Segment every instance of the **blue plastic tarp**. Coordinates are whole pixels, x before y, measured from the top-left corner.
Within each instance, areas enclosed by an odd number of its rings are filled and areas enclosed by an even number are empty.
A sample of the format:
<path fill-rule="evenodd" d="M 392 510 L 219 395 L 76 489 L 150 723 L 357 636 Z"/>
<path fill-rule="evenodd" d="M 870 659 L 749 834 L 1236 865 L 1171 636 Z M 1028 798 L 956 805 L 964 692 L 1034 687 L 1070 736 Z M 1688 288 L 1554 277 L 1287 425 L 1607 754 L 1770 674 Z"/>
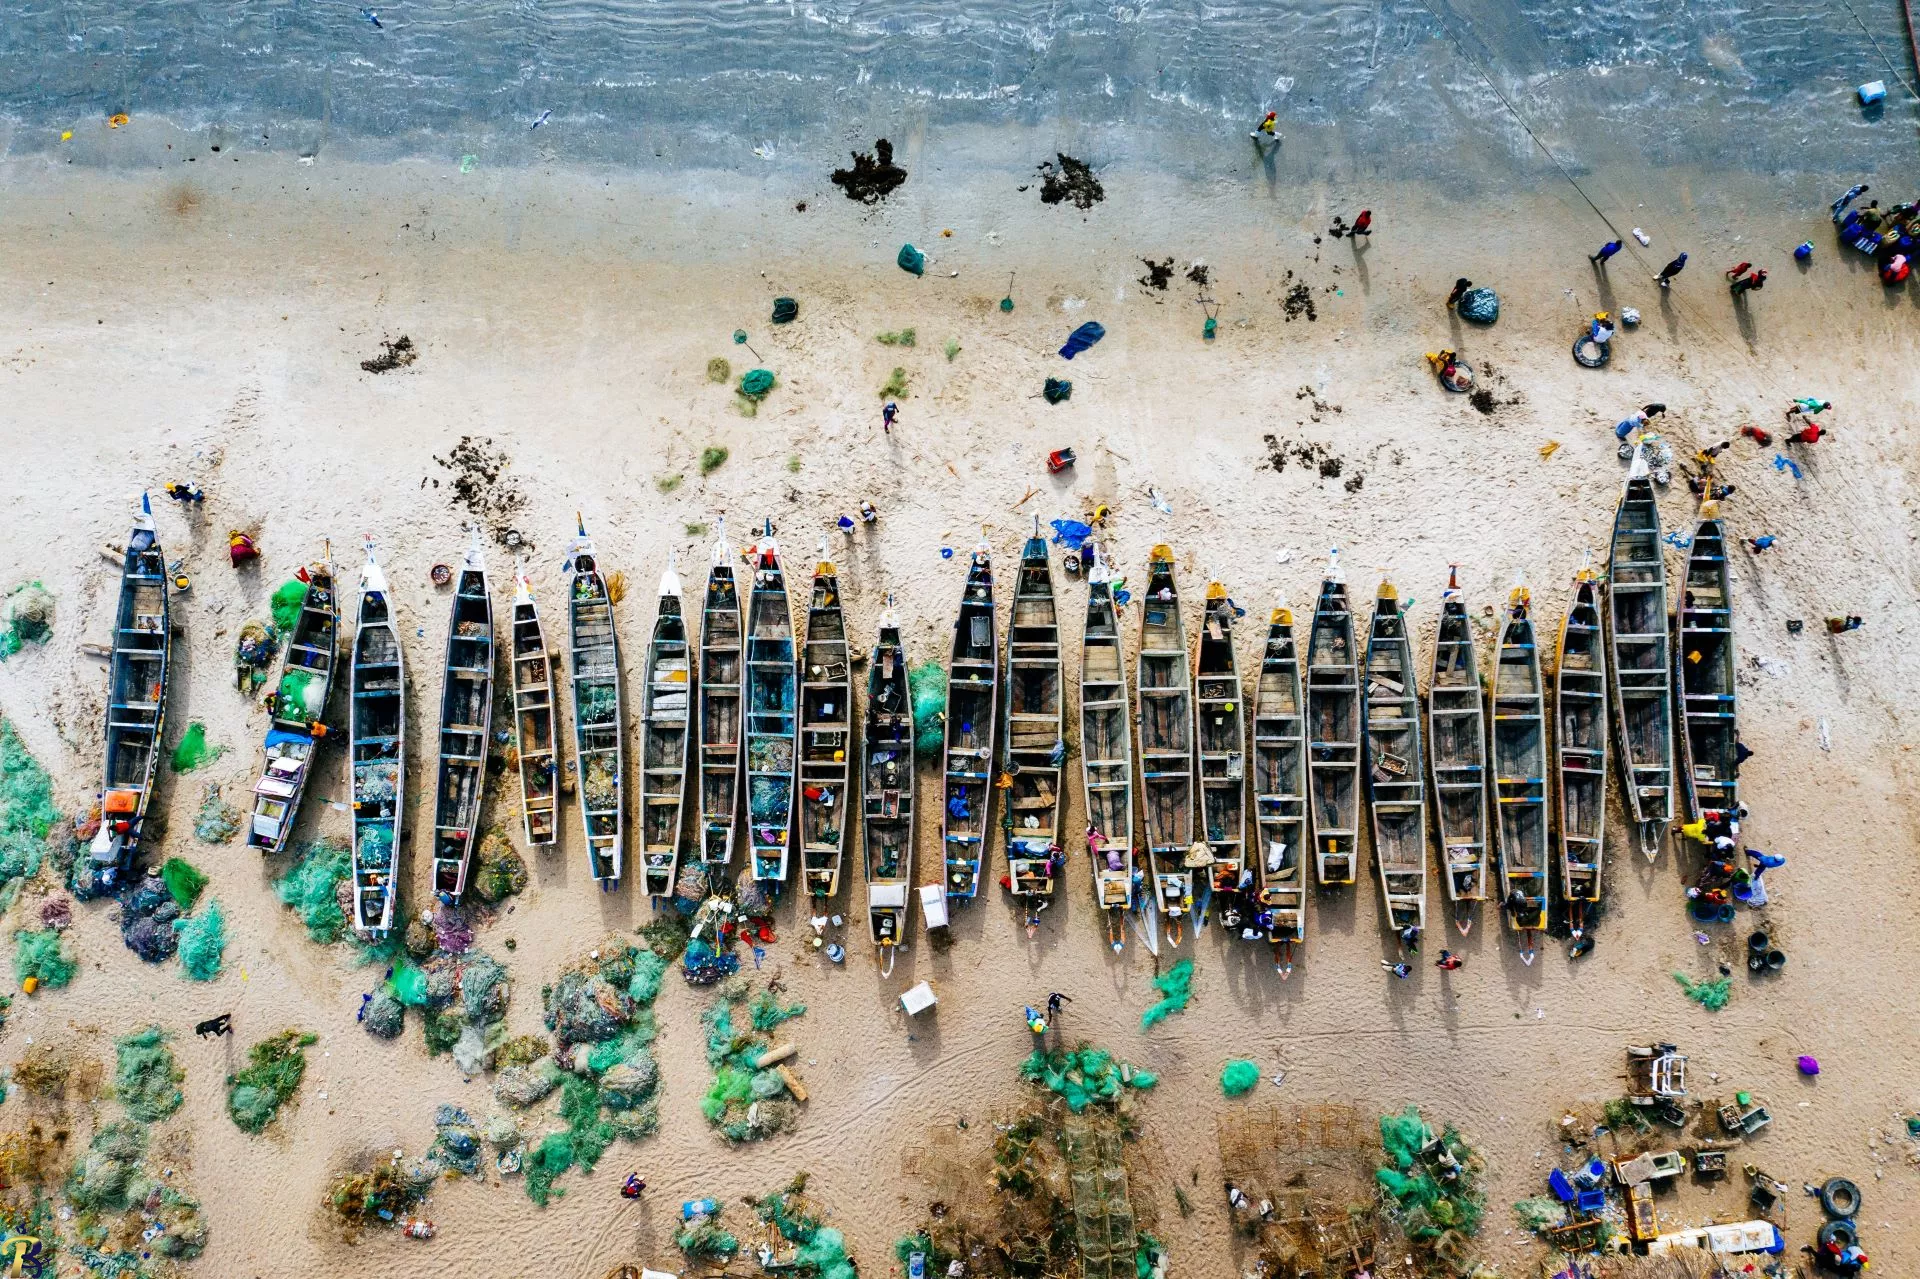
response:
<path fill-rule="evenodd" d="M 1070 360 L 1101 340 L 1105 334 L 1104 327 L 1097 322 L 1087 322 L 1078 327 L 1069 337 L 1064 345 L 1060 348 L 1059 353 L 1063 358 Z"/>

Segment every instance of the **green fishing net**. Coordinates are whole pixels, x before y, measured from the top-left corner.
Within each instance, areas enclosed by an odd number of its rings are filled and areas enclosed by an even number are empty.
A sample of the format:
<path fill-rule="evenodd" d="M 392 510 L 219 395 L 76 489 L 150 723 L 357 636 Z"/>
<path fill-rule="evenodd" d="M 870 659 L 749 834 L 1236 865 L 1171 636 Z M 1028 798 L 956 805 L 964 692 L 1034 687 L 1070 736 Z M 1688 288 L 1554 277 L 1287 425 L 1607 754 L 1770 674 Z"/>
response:
<path fill-rule="evenodd" d="M 923 758 L 937 757 L 941 752 L 944 740 L 944 715 L 947 705 L 948 675 L 938 661 L 929 660 L 909 669 L 909 684 L 912 700 L 916 752 Z"/>
<path fill-rule="evenodd" d="M 171 758 L 171 767 L 175 773 L 188 773 L 216 760 L 225 753 L 225 748 L 207 744 L 205 726 L 199 722 L 191 722 Z"/>
<path fill-rule="evenodd" d="M 1119 1062 L 1104 1050 L 1084 1046 L 1077 1049 L 1046 1052 L 1036 1049 L 1020 1067 L 1022 1077 L 1046 1088 L 1063 1098 L 1072 1112 L 1079 1113 L 1095 1102 L 1112 1104 L 1128 1085 L 1137 1089 L 1151 1088 L 1157 1081 L 1157 1076 Z"/>
<path fill-rule="evenodd" d="M 420 967 L 402 960 L 395 968 L 394 974 L 388 983 L 390 991 L 401 1004 L 408 1007 L 422 1007 L 428 1002 L 429 996 L 427 975 Z"/>
<path fill-rule="evenodd" d="M 208 785 L 205 790 L 194 828 L 195 837 L 202 842 L 211 845 L 228 844 L 237 834 L 242 824 L 242 816 L 238 809 L 222 800 L 220 788 L 216 785 Z"/>
<path fill-rule="evenodd" d="M 351 874 L 350 853 L 345 843 L 335 838 L 312 841 L 274 886 L 282 904 L 293 908 L 301 918 L 311 939 L 323 944 L 339 941 L 347 932 L 347 919 L 338 902 L 338 885 Z"/>
<path fill-rule="evenodd" d="M 770 991 L 763 991 L 754 997 L 749 1006 L 751 1021 L 755 1031 L 770 1032 L 786 1021 L 803 1015 L 806 1011 L 805 1004 L 782 1005 Z"/>
<path fill-rule="evenodd" d="M 738 1252 L 740 1245 L 736 1237 L 712 1221 L 705 1221 L 681 1231 L 675 1237 L 676 1246 L 691 1260 L 728 1260 Z"/>
<path fill-rule="evenodd" d="M 51 777 L 27 751 L 10 724 L 0 720 L 0 882 L 38 874 L 49 834 L 61 818 L 53 804 Z"/>
<path fill-rule="evenodd" d="M 844 1236 L 841 1231 L 826 1226 L 815 1230 L 810 1238 L 802 1242 L 795 1256 L 796 1268 L 813 1271 L 823 1279 L 856 1279 L 856 1270 L 847 1253 Z"/>
<path fill-rule="evenodd" d="M 1191 959 L 1181 959 L 1164 975 L 1154 979 L 1154 986 L 1161 991 L 1163 997 L 1142 1014 L 1142 1028 L 1151 1027 L 1175 1012 L 1184 1011 L 1192 997 L 1191 985 L 1194 965 Z"/>
<path fill-rule="evenodd" d="M 1484 1195 L 1478 1185 L 1480 1160 L 1451 1126 L 1445 1130 L 1431 1154 L 1426 1152 L 1435 1139 L 1414 1105 L 1400 1113 L 1383 1115 L 1379 1121 L 1383 1149 L 1389 1166 L 1376 1170 L 1376 1179 L 1392 1198 L 1406 1235 L 1416 1242 L 1434 1240 L 1451 1229 L 1470 1236 L 1478 1231 L 1484 1208 Z"/>
<path fill-rule="evenodd" d="M 184 972 L 191 980 L 204 982 L 214 980 L 222 972 L 226 937 L 224 913 L 218 899 L 209 899 L 206 907 L 194 915 L 175 921 L 174 927 L 178 937 L 178 951 Z"/>
<path fill-rule="evenodd" d="M 297 579 L 293 579 L 286 582 L 274 592 L 269 606 L 275 627 L 282 632 L 290 631 L 298 619 L 308 591 L 308 584 Z"/>
<path fill-rule="evenodd" d="M 1228 1062 L 1223 1069 L 1221 1077 L 1222 1093 L 1229 1097 L 1241 1096 L 1253 1090 L 1259 1082 L 1260 1070 L 1254 1062 L 1242 1059 Z"/>
<path fill-rule="evenodd" d="M 64 1192 L 70 1204 L 81 1212 L 123 1212 L 129 1207 L 141 1160 L 146 1152 L 146 1132 L 139 1124 L 127 1121 L 105 1123 L 97 1130 L 84 1155 L 74 1166 L 65 1183 Z"/>
<path fill-rule="evenodd" d="M 0 632 L 0 662 L 17 653 L 27 643 L 44 644 L 51 638 L 55 599 L 38 580 L 15 586 L 6 596 L 5 627 Z"/>
<path fill-rule="evenodd" d="M 767 1032 L 805 1011 L 805 1005 L 783 1005 L 765 990 L 748 1002 L 743 980 L 721 987 L 721 997 L 702 1018 L 707 1031 L 707 1062 L 716 1074 L 700 1105 L 703 1113 L 729 1142 L 758 1141 L 793 1126 L 798 1114 L 779 1070 L 757 1068 L 755 1062 L 773 1043 Z M 735 1030 L 734 1011 L 744 1003 L 751 1029 Z"/>
<path fill-rule="evenodd" d="M 564 1195 L 565 1191 L 555 1189 L 554 1182 L 572 1167 L 574 1162 L 573 1144 L 569 1133 L 562 1131 L 548 1134 L 528 1150 L 523 1161 L 525 1188 L 530 1199 L 539 1206 L 546 1206 L 551 1198 Z"/>
<path fill-rule="evenodd" d="M 158 1122 L 176 1112 L 185 1101 L 180 1086 L 185 1076 L 159 1027 L 153 1026 L 117 1040 L 114 1094 L 134 1119 L 148 1123 Z"/>
<path fill-rule="evenodd" d="M 770 393 L 775 383 L 775 375 L 768 370 L 757 368 L 743 374 L 739 384 L 739 393 L 750 399 L 758 400 Z"/>
<path fill-rule="evenodd" d="M 168 859 L 162 866 L 161 876 L 169 894 L 183 913 L 191 911 L 208 882 L 208 877 L 182 858 L 174 857 Z"/>
<path fill-rule="evenodd" d="M 659 955 L 651 952 L 643 952 L 635 957 L 633 975 L 628 985 L 627 994 L 641 1004 L 650 1004 L 657 997 L 668 962 Z"/>
<path fill-rule="evenodd" d="M 1563 1224 L 1567 1216 L 1565 1208 L 1559 1201 L 1549 1196 L 1536 1196 L 1515 1202 L 1513 1206 L 1516 1216 L 1524 1228 L 1539 1234 L 1549 1227 Z"/>
<path fill-rule="evenodd" d="M 286 721 L 311 721 L 320 718 L 327 686 L 317 673 L 304 669 L 290 669 L 284 672 L 276 693 L 275 718 Z"/>
<path fill-rule="evenodd" d="M 62 933 L 49 929 L 24 928 L 15 933 L 14 969 L 17 979 L 23 981 L 29 977 L 36 978 L 40 986 L 53 990 L 68 985 L 77 973 L 77 964 L 72 958 Z"/>
<path fill-rule="evenodd" d="M 306 1068 L 304 1049 L 318 1040 L 315 1034 L 290 1029 L 252 1046 L 248 1051 L 250 1065 L 228 1079 L 228 1111 L 234 1122 L 245 1132 L 258 1134 L 275 1118 L 279 1110 L 298 1090 Z"/>
<path fill-rule="evenodd" d="M 1724 977 L 1711 981 L 1695 982 L 1679 972 L 1673 972 L 1673 976 L 1687 997 L 1708 1011 L 1721 1011 L 1730 1001 L 1732 979 Z"/>

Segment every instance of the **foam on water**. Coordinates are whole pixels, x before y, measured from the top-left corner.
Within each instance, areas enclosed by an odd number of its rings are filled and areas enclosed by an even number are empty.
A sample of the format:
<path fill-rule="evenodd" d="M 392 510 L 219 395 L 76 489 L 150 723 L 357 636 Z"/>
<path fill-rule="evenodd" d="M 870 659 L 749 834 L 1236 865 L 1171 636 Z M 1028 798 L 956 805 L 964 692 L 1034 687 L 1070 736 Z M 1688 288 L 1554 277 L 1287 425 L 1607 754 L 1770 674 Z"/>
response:
<path fill-rule="evenodd" d="M 1449 148 L 1472 135 L 1511 150 L 1518 129 L 1481 70 L 1533 125 L 1553 130 L 1556 148 L 1619 147 L 1648 159 L 1764 169 L 1873 167 L 1884 148 L 1905 146 L 1903 104 L 1875 122 L 1850 101 L 1851 86 L 1889 71 L 1843 1 L 1719 0 L 1676 6 L 1665 0 L 1317 0 L 1283 7 L 1259 0 L 959 0 L 720 0 L 415 0 L 371 6 L 378 28 L 355 0 L 292 5 L 254 0 L 0 0 L 0 112 L 15 123 L 10 150 L 42 150 L 47 130 L 121 109 L 309 150 L 338 145 L 387 156 L 491 146 L 503 162 L 549 154 L 615 163 L 645 153 L 719 153 L 722 165 L 746 164 L 756 144 L 781 154 L 858 141 L 877 126 L 1014 125 L 1117 139 L 1229 137 L 1267 108 L 1280 111 L 1284 128 L 1336 128 L 1349 155 L 1443 171 Z M 1904 75 L 1906 38 L 1896 5 L 1855 6 Z"/>

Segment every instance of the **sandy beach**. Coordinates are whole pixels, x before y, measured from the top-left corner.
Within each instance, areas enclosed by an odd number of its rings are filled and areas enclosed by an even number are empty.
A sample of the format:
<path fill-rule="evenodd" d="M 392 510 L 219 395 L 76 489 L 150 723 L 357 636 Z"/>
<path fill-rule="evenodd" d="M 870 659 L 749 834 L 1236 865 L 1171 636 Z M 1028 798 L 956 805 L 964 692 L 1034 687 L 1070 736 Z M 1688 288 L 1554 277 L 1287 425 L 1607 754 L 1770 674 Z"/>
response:
<path fill-rule="evenodd" d="M 52 639 L 0 663 L 0 715 L 51 774 L 61 813 L 84 811 L 98 792 L 105 671 L 81 646 L 107 639 L 118 580 L 98 549 L 123 541 L 142 489 L 153 491 L 161 542 L 194 581 L 177 599 L 169 745 L 193 721 L 226 753 L 191 775 L 161 774 L 148 859 L 183 856 L 205 871 L 230 920 L 225 973 L 203 986 L 122 946 L 111 901 L 76 904 L 69 943 L 82 969 L 69 987 L 13 998 L 0 1063 L 39 1045 L 106 1063 L 113 1038 L 153 1023 L 173 1034 L 187 1103 L 166 1127 L 211 1231 L 191 1276 L 601 1275 L 625 1261 L 682 1272 L 672 1241 L 683 1199 L 765 1193 L 805 1170 L 864 1274 L 883 1275 L 933 1194 L 901 1171 L 902 1152 L 1017 1099 L 1022 1007 L 1058 990 L 1073 997 L 1060 1029 L 1161 1075 L 1135 1105 L 1170 1275 L 1230 1277 L 1248 1263 L 1228 1226 L 1215 1130 L 1249 1107 L 1335 1101 L 1453 1124 L 1486 1158 L 1489 1212 L 1475 1252 L 1508 1276 L 1533 1275 L 1543 1248 L 1510 1214 L 1563 1155 L 1561 1115 L 1619 1097 L 1626 1043 L 1671 1040 L 1690 1056 L 1695 1097 L 1760 1096 L 1775 1120 L 1736 1154 L 1792 1187 L 1780 1219 L 1791 1259 L 1823 1218 L 1801 1183 L 1852 1177 L 1875 1274 L 1920 1267 L 1920 1158 L 1902 1117 L 1914 1113 L 1916 844 L 1913 746 L 1916 339 L 1920 293 L 1883 289 L 1826 222 L 1831 180 L 1614 164 L 1586 181 L 1612 215 L 1650 233 L 1599 274 L 1585 264 L 1606 230 L 1568 186 L 1517 181 L 1471 200 L 1423 178 L 1286 155 L 1197 180 L 1121 159 L 1099 169 L 1107 198 L 1087 209 L 1039 202 L 1034 166 L 1059 149 L 1020 131 L 979 130 L 946 143 L 895 139 L 912 178 L 881 205 L 849 202 L 818 164 L 783 158 L 759 171 L 340 161 L 194 143 L 112 169 L 26 154 L 0 163 L 10 320 L 1 350 L 0 589 L 38 579 L 57 600 Z M 660 1129 L 536 1209 L 513 1177 L 443 1180 L 426 1207 L 438 1237 L 344 1240 L 322 1204 L 328 1177 L 368 1153 L 425 1150 L 439 1103 L 487 1113 L 489 1082 L 425 1052 L 417 1030 L 378 1042 L 353 1017 L 381 972 L 310 938 L 272 889 L 281 866 L 192 834 L 204 784 L 241 803 L 259 770 L 265 712 L 231 687 L 235 634 L 327 542 L 347 582 L 370 536 L 393 584 L 410 671 L 413 826 L 401 908 L 428 899 L 423 842 L 447 601 L 427 570 L 457 559 L 476 511 L 456 498 L 446 457 L 464 438 L 505 459 L 488 517 L 519 532 L 541 603 L 556 608 L 576 511 L 627 588 L 617 614 L 631 713 L 659 575 L 672 557 L 695 590 L 719 516 L 738 537 L 771 518 L 797 580 L 821 538 L 838 564 L 856 650 L 893 595 L 913 661 L 943 657 L 971 545 L 984 537 L 1010 577 L 1032 525 L 1112 507 L 1103 542 L 1137 586 L 1156 542 L 1174 547 L 1184 599 L 1218 579 L 1250 613 L 1236 640 L 1250 671 L 1272 603 L 1308 609 L 1332 546 L 1362 601 L 1386 572 L 1400 586 L 1423 672 L 1450 564 L 1477 615 L 1524 578 L 1544 626 L 1557 626 L 1585 557 L 1602 566 L 1622 476 L 1612 424 L 1650 400 L 1679 456 L 1728 437 L 1729 533 L 1780 540 L 1733 565 L 1747 843 L 1788 856 L 1767 878 L 1771 906 L 1697 942 L 1681 893 L 1699 858 L 1670 844 L 1651 865 L 1632 850 L 1611 780 L 1605 915 L 1586 959 L 1551 941 L 1527 967 L 1489 909 L 1469 936 L 1433 934 L 1406 982 L 1391 979 L 1376 879 L 1311 898 L 1299 969 L 1282 983 L 1265 950 L 1210 929 L 1178 951 L 1196 963 L 1192 1006 L 1143 1032 L 1158 964 L 1137 941 L 1111 954 L 1090 895 L 1077 767 L 1070 767 L 1065 894 L 1030 942 L 997 886 L 956 914 L 951 947 L 914 942 L 884 979 L 862 929 L 863 892 L 848 860 L 844 966 L 808 947 L 805 905 L 783 902 L 764 964 L 809 1011 L 788 1026 L 811 1097 L 790 1135 L 729 1148 L 699 1113 L 710 1075 L 699 1017 L 714 997 L 670 974 L 659 1000 Z M 540 990 L 568 963 L 653 917 L 636 885 L 595 892 L 571 807 L 556 851 L 526 854 L 532 882 L 477 938 L 512 973 L 511 1034 L 542 1034 Z M 249 1044 L 290 1026 L 318 1033 L 299 1100 L 259 1137 L 227 1119 L 223 1083 Z M 1835 403 L 1797 478 L 1738 432 L 1809 394 Z M 1668 1225 L 1744 1219 L 1747 1182 L 1740 1174 L 1660 1195 Z M 296 840 L 347 832 L 345 752 L 324 753 Z M 1577 367 L 1567 345 L 1593 310 L 1640 309 L 1604 371 Z M 1451 345 L 1476 365 L 1492 411 L 1440 390 L 1421 355 Z M 1456 275 L 1500 291 L 1498 324 L 1466 326 L 1442 306 Z M 716 356 L 778 377 L 754 417 L 706 369 Z M 1734 964 L 1732 1002 L 1713 1014 L 1686 1000 L 1672 974 L 1704 979 Z M 1777 977 L 1748 978 L 1743 939 L 1763 923 L 1791 960 Z M 1746 257 L 1773 270 L 1766 289 L 1736 308 L 1719 272 Z M 1071 681 L 1086 587 L 1056 570 Z M 1226 1100 L 1219 1071 L 1239 1057 L 1284 1080 Z M 488 820 L 522 840 L 510 773 L 493 776 Z M 412 366 L 374 375 L 360 365 L 404 333 L 420 353 Z M 892 434 L 882 433 L 879 389 L 897 365 L 909 384 Z M 1689 530 L 1696 505 L 1679 479 L 1660 498 L 1666 528 Z M 52 869 L 25 887 L 11 927 L 62 891 Z M 225 559 L 227 530 L 251 531 L 263 559 L 237 573 Z M 936 798 L 920 807 L 919 878 L 937 858 Z M 1068 365 L 1054 351 L 1085 320 L 1108 336 Z M 1364 247 L 1325 232 L 1365 206 L 1377 221 Z M 939 1009 L 909 1021 L 896 997 L 924 978 Z M 0 1131 L 52 1109 L 14 1089 Z M 237 1038 L 195 1040 L 193 1023 L 231 1010 Z M 833 523 L 867 499 L 881 518 L 849 539 Z M 203 509 L 161 501 L 171 480 L 205 485 Z M 1650 278 L 1680 248 L 1692 262 L 1670 293 Z M 906 241 L 930 255 L 921 278 L 894 265 Z M 630 1168 L 649 1182 L 638 1206 L 615 1193 Z M 768 322 L 776 295 L 800 301 L 795 324 Z M 1069 402 L 1041 399 L 1046 376 L 1072 378 Z M 1049 476 L 1045 454 L 1066 445 L 1078 466 Z M 1443 943 L 1467 961 L 1444 975 L 1430 961 Z M 1820 619 L 1849 613 L 1865 627 L 1831 636 Z M 106 1104 L 70 1102 L 83 1135 Z M 874 339 L 911 326 L 911 349 Z"/>

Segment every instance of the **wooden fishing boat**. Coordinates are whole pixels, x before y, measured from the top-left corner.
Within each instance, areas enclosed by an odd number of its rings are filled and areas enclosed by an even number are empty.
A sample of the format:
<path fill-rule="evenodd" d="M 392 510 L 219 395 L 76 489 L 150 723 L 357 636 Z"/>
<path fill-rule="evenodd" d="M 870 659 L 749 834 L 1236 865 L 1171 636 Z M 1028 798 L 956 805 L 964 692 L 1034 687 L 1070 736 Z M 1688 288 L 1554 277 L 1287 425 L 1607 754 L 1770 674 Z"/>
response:
<path fill-rule="evenodd" d="M 516 748 L 525 834 L 530 846 L 549 847 L 556 843 L 558 826 L 558 760 L 556 744 L 556 707 L 550 654 L 528 576 L 523 565 L 516 561 L 511 654 Z"/>
<path fill-rule="evenodd" d="M 1443 595 L 1429 692 L 1427 748 L 1431 763 L 1434 819 L 1441 848 L 1444 890 L 1453 906 L 1455 927 L 1465 936 L 1472 928 L 1471 906 L 1487 899 L 1490 834 L 1487 795 L 1488 780 L 1485 693 L 1479 670 L 1474 631 L 1454 568 Z"/>
<path fill-rule="evenodd" d="M 1529 965 L 1534 957 L 1533 934 L 1547 928 L 1548 818 L 1546 804 L 1546 753 L 1543 685 L 1527 589 L 1517 586 L 1510 595 L 1508 614 L 1497 644 L 1493 697 L 1492 761 L 1495 783 L 1495 827 L 1502 874 L 1502 908 L 1510 928 L 1521 934 L 1521 956 Z"/>
<path fill-rule="evenodd" d="M 747 826 L 753 879 L 778 885 L 786 883 L 794 798 L 796 735 L 796 676 L 794 638 L 788 593 L 770 520 L 753 550 L 754 579 L 747 621 L 745 718 Z"/>
<path fill-rule="evenodd" d="M 1732 635 L 1730 578 L 1724 533 L 1715 502 L 1704 502 L 1689 550 L 1683 593 L 1677 604 L 1675 661 L 1680 713 L 1680 777 L 1689 812 L 1697 819 L 1710 812 L 1737 812 L 1737 696 Z"/>
<path fill-rule="evenodd" d="M 140 513 L 135 516 L 124 552 L 109 669 L 109 692 L 104 735 L 104 779 L 101 824 L 89 850 L 92 877 L 103 891 L 112 889 L 131 870 L 140 846 L 164 737 L 166 700 L 171 669 L 170 593 L 167 566 L 152 517 L 150 498 L 143 492 Z"/>
<path fill-rule="evenodd" d="M 1309 640 L 1306 691 L 1309 734 L 1309 776 L 1318 883 L 1323 887 L 1351 885 L 1355 882 L 1359 812 L 1360 706 L 1359 676 L 1350 600 L 1335 551 L 1319 593 Z"/>
<path fill-rule="evenodd" d="M 1606 708 L 1606 654 L 1600 610 L 1600 580 L 1593 570 L 1585 568 L 1575 577 L 1574 594 L 1559 635 L 1555 704 L 1557 720 L 1555 747 L 1561 888 L 1574 938 L 1582 936 L 1592 905 L 1601 900 L 1606 820 L 1607 715 Z"/>
<path fill-rule="evenodd" d="M 1087 839 L 1097 904 L 1105 911 L 1109 943 L 1116 952 L 1124 948 L 1124 920 L 1133 907 L 1134 835 L 1132 739 L 1123 653 L 1113 598 L 1110 569 L 1096 546 L 1088 574 L 1089 596 L 1083 624 L 1080 689 L 1082 779 L 1087 811 Z"/>
<path fill-rule="evenodd" d="M 897 950 L 906 938 L 913 887 L 914 813 L 915 788 L 914 729 L 907 656 L 891 598 L 881 617 L 868 671 L 863 773 L 864 819 L 862 830 L 870 932 L 881 953 L 882 975 L 890 975 Z"/>
<path fill-rule="evenodd" d="M 1255 862 L 1258 903 L 1256 928 L 1274 947 L 1276 968 L 1284 978 L 1292 972 L 1292 949 L 1304 941 L 1306 878 L 1304 853 L 1308 846 L 1306 753 L 1303 690 L 1291 609 L 1282 604 L 1271 610 L 1255 699 L 1253 747 L 1257 853 Z"/>
<path fill-rule="evenodd" d="M 1034 534 L 1023 545 L 1007 639 L 1007 711 L 1004 770 L 1013 781 L 1003 801 L 1002 824 L 1005 829 L 1011 891 L 1014 896 L 1031 899 L 1025 923 L 1031 932 L 1055 891 L 1063 801 L 1065 705 L 1059 629 L 1049 553 L 1036 517 Z"/>
<path fill-rule="evenodd" d="M 682 583 L 672 563 L 660 579 L 656 615 L 646 657 L 643 711 L 641 719 L 640 842 L 643 888 L 649 897 L 664 898 L 674 895 L 686 806 L 692 702 L 691 653 L 683 608 Z"/>
<path fill-rule="evenodd" d="M 1366 776 L 1376 863 L 1389 930 L 1404 937 L 1406 929 L 1425 930 L 1427 862 L 1427 803 L 1416 670 L 1397 590 L 1390 581 L 1383 580 L 1377 590 L 1367 646 L 1364 708 Z"/>
<path fill-rule="evenodd" d="M 624 872 L 624 694 L 611 590 L 582 522 L 565 564 L 569 610 L 569 641 L 576 743 L 577 791 L 591 874 L 605 892 L 613 890 Z"/>
<path fill-rule="evenodd" d="M 1611 542 L 1607 619 L 1613 701 L 1623 787 L 1628 817 L 1638 825 L 1643 853 L 1650 859 L 1657 856 L 1661 836 L 1673 817 L 1674 744 L 1666 578 L 1660 517 L 1644 453 L 1636 450 L 1616 516 Z"/>
<path fill-rule="evenodd" d="M 1196 647 L 1196 733 L 1200 795 L 1199 818 L 1211 858 L 1208 871 L 1210 891 L 1224 927 L 1239 927 L 1243 911 L 1243 892 L 1252 882 L 1246 866 L 1247 751 L 1246 710 L 1233 637 L 1234 606 L 1223 584 L 1212 581 L 1206 590 L 1206 608 Z"/>
<path fill-rule="evenodd" d="M 1166 932 L 1171 945 L 1181 941 L 1182 921 L 1193 909 L 1193 873 L 1210 867 L 1213 857 L 1207 844 L 1195 845 L 1193 767 L 1195 732 L 1194 685 L 1170 548 L 1163 544 L 1152 548 L 1142 607 L 1141 645 L 1137 661 L 1140 754 L 1144 824 L 1154 907 L 1166 920 Z"/>
<path fill-rule="evenodd" d="M 698 688 L 701 834 L 699 856 L 711 872 L 732 865 L 742 769 L 742 621 L 733 551 L 721 519 L 704 594 Z"/>
<path fill-rule="evenodd" d="M 456 580 L 444 667 L 434 817 L 432 880 L 434 894 L 457 904 L 463 898 L 479 825 L 485 787 L 493 701 L 495 658 L 491 588 L 485 568 L 480 532 L 476 529 Z"/>
<path fill-rule="evenodd" d="M 851 762 L 856 752 L 852 716 L 851 655 L 835 565 L 827 556 L 823 539 L 813 578 L 800 669 L 799 827 L 805 890 L 818 901 L 838 894 L 852 801 Z"/>
<path fill-rule="evenodd" d="M 404 657 L 388 586 L 368 541 L 362 574 L 350 668 L 351 713 L 349 730 L 352 826 L 351 865 L 353 889 L 352 926 L 364 937 L 377 941 L 391 930 L 396 909 L 398 856 L 405 806 L 405 686 Z"/>
<path fill-rule="evenodd" d="M 977 896 L 988 830 L 997 707 L 996 621 L 990 546 L 983 539 L 972 554 L 951 644 L 943 758 L 944 796 L 942 839 L 945 893 L 950 898 L 967 900 Z"/>
<path fill-rule="evenodd" d="M 291 837 L 309 779 L 314 756 L 326 732 L 324 720 L 337 668 L 338 608 L 332 566 L 325 557 L 300 571 L 307 587 L 291 631 L 272 705 L 271 718 L 265 741 L 265 767 L 253 790 L 254 801 L 247 834 L 247 845 L 266 855 L 283 851 Z"/>

